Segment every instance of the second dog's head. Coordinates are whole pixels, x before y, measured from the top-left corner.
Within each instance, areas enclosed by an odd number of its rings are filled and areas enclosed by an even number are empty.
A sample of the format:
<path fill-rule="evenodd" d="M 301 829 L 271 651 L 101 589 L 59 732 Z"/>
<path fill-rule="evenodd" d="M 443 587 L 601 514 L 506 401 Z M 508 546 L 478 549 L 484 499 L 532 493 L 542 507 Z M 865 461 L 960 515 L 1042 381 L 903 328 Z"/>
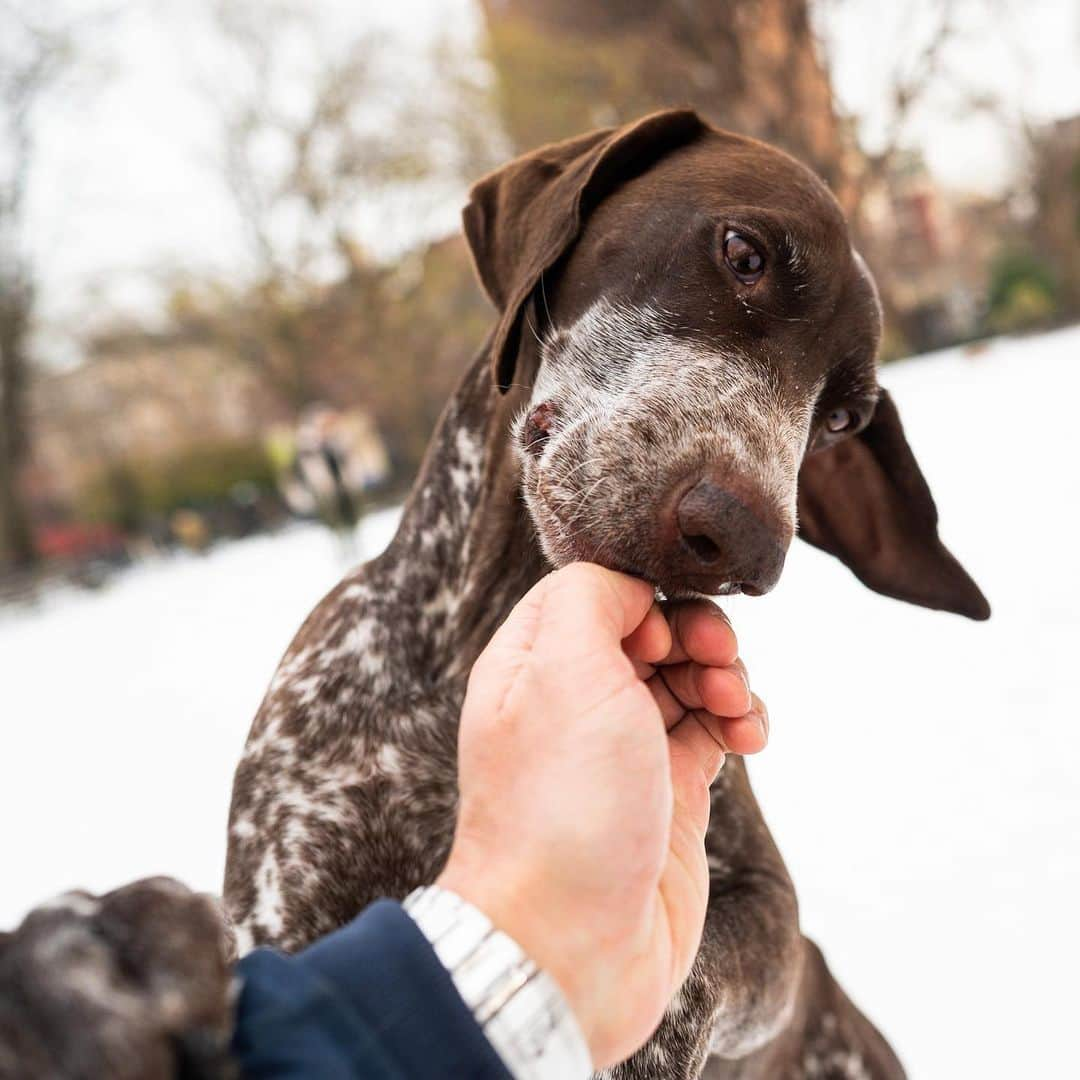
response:
<path fill-rule="evenodd" d="M 544 552 L 555 565 L 582 558 L 645 577 L 671 595 L 765 592 L 776 583 L 797 527 L 805 538 L 839 556 L 872 588 L 910 601 L 985 618 L 987 601 L 937 538 L 935 506 L 902 432 L 894 405 L 877 384 L 875 360 L 882 318 L 873 280 L 851 243 L 841 209 L 823 184 L 801 164 L 765 144 L 710 128 L 691 112 L 678 109 L 548 147 L 519 159 L 476 184 L 465 212 L 466 231 L 483 284 L 502 314 L 491 344 L 495 377 L 502 388 L 525 382 L 530 394 L 513 427 L 523 493 Z"/>

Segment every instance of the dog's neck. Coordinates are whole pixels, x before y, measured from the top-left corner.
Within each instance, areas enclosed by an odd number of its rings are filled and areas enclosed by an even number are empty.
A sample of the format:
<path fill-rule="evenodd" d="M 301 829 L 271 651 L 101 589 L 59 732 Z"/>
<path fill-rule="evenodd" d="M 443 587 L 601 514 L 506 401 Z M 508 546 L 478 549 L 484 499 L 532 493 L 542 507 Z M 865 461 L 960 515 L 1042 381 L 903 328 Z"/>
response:
<path fill-rule="evenodd" d="M 416 621 L 401 630 L 414 636 L 423 653 L 423 669 L 438 681 L 466 674 L 478 654 L 517 601 L 548 569 L 519 490 L 519 472 L 510 439 L 510 421 L 526 400 L 527 391 L 518 386 L 503 396 L 494 386 L 486 347 L 466 372 L 440 418 L 392 544 L 372 568 L 385 587 L 397 591 Z"/>

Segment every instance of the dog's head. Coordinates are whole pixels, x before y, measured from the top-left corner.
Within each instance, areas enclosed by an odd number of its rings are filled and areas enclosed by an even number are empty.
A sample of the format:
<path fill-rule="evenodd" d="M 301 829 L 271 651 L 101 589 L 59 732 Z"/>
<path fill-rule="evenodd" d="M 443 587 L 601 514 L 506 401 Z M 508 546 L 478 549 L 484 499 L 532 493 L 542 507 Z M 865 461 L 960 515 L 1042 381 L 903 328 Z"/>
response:
<path fill-rule="evenodd" d="M 851 243 L 841 210 L 825 186 L 800 163 L 760 142 L 711 129 L 691 111 L 677 110 L 540 149 L 477 183 L 463 220 L 483 286 L 502 314 L 491 344 L 495 377 L 502 389 L 525 382 L 530 395 L 513 428 L 524 493 L 542 548 L 555 565 L 583 558 L 648 578 L 669 595 L 767 592 L 776 582 L 797 527 L 804 539 L 835 554 L 874 590 L 917 603 L 985 619 L 990 610 L 979 589 L 939 541 L 934 503 L 903 434 L 894 404 L 877 385 L 875 359 L 882 318 L 873 280 Z"/>

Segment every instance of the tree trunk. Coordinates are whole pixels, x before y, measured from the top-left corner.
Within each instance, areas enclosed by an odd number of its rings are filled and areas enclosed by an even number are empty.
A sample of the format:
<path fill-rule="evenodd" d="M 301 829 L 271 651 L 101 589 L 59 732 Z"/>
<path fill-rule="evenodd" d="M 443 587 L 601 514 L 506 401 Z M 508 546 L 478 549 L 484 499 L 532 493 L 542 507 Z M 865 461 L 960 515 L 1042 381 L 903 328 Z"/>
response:
<path fill-rule="evenodd" d="M 489 46 L 498 81 L 498 100 L 505 128 L 519 151 L 598 126 L 624 122 L 656 108 L 691 104 L 719 126 L 777 144 L 803 160 L 827 180 L 843 202 L 847 182 L 841 126 L 835 114 L 828 73 L 819 56 L 809 19 L 807 0 L 482 0 L 489 30 Z"/>
<path fill-rule="evenodd" d="M 28 368 L 26 345 L 30 304 L 30 290 L 17 274 L 0 280 L 0 566 L 27 567 L 35 561 L 36 555 L 29 515 L 21 485 L 21 469 L 27 448 L 26 399 Z"/>

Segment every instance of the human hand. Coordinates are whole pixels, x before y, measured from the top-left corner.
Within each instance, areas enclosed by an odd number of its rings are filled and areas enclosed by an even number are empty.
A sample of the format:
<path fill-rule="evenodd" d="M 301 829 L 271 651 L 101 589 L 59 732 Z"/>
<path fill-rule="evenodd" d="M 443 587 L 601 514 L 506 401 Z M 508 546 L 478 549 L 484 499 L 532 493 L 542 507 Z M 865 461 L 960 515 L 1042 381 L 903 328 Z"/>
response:
<path fill-rule="evenodd" d="M 733 631 L 719 610 L 705 601 L 659 607 L 649 584 L 593 565 L 578 562 L 547 576 L 519 603 L 476 662 L 463 708 L 459 741 L 460 811 L 453 848 L 439 883 L 478 907 L 559 982 L 585 1034 L 597 1069 L 624 1059 L 647 1039 L 688 972 L 699 944 L 709 891 L 704 839 L 709 817 L 709 787 L 723 763 L 725 750 L 749 754 L 765 747 L 768 720 L 762 702 L 750 693 Z"/>

